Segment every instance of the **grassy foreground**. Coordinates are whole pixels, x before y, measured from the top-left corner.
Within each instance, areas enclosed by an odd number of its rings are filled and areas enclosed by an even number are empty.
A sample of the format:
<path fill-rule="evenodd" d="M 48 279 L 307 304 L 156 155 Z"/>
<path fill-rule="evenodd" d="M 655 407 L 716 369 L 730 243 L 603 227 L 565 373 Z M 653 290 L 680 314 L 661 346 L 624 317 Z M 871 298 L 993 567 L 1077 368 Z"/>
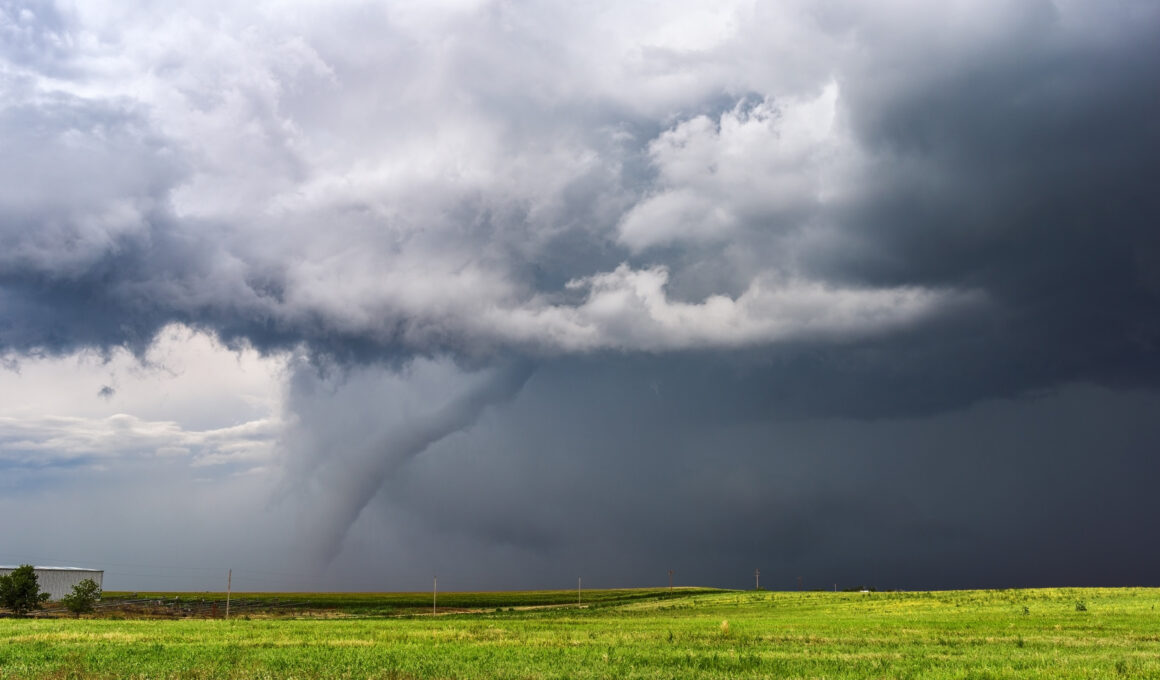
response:
<path fill-rule="evenodd" d="M 581 609 L 572 607 L 478 612 L 439 616 L 221 620 L 0 619 L 0 678 L 761 678 L 1160 678 L 1160 589 L 1043 589 L 915 593 L 763 593 L 723 591 L 617 600 Z M 518 594 L 509 594 L 506 603 L 518 603 Z"/>

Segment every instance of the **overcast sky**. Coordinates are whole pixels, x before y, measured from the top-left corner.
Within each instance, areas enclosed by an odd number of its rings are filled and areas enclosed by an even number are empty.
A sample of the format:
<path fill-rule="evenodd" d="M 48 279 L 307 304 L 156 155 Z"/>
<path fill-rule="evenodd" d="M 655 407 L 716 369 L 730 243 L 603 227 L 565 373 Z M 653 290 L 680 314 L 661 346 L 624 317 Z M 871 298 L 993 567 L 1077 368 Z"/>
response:
<path fill-rule="evenodd" d="M 104 567 L 107 589 L 219 589 L 232 566 L 235 589 L 420 590 L 436 571 L 445 589 L 626 586 L 677 583 L 746 588 L 760 567 L 764 586 L 916 588 L 1160 584 L 1160 547 L 1151 534 L 1160 500 L 1160 5 L 1150 0 L 598 2 L 295 2 L 0 1 L 0 518 L 0 562 Z"/>

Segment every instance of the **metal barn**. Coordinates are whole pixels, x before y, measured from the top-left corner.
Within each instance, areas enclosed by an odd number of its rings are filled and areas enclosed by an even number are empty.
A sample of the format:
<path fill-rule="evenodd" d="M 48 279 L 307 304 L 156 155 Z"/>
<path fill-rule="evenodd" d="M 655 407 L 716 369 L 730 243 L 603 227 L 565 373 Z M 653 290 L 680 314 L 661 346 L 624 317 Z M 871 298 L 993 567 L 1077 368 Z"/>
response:
<path fill-rule="evenodd" d="M 98 586 L 102 586 L 103 576 L 103 570 L 68 567 L 50 567 L 34 566 L 34 572 L 37 577 L 40 591 L 49 593 L 51 601 L 58 600 L 62 597 L 71 593 L 74 586 L 84 579 L 89 578 L 95 581 Z M 9 575 L 16 567 L 10 566 L 0 566 L 0 575 Z"/>

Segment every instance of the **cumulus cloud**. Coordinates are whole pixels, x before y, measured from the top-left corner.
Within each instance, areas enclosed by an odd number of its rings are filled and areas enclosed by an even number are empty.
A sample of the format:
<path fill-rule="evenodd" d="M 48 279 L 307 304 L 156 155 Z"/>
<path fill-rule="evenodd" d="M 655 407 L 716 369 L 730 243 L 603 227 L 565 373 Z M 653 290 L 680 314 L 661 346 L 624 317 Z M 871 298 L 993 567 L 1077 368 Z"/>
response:
<path fill-rule="evenodd" d="M 188 10 L 147 25 L 86 7 L 60 17 L 76 69 L 70 77 L 52 78 L 26 58 L 3 111 L 19 152 L 4 166 L 14 173 L 35 164 L 47 170 L 7 185 L 15 192 L 2 207 L 12 246 L 6 254 L 10 304 L 43 324 L 67 322 L 58 307 L 93 287 L 115 326 L 87 338 L 68 333 L 59 338 L 27 323 L 2 335 L 3 344 L 20 351 L 78 342 L 141 344 L 169 320 L 196 324 L 260 345 L 326 344 L 335 336 L 390 352 L 488 354 L 511 344 L 536 352 L 674 348 L 765 343 L 815 331 L 767 305 L 737 302 L 745 319 L 722 319 L 721 291 L 705 291 L 703 306 L 668 306 L 679 314 L 617 314 L 615 330 L 600 323 L 613 281 L 628 280 L 620 262 L 637 250 L 677 238 L 728 239 L 738 220 L 781 219 L 792 229 L 827 191 L 823 168 L 835 142 L 838 86 L 830 81 L 810 98 L 768 96 L 753 105 L 741 103 L 715 121 L 696 115 L 652 137 L 641 135 L 640 94 L 626 86 L 600 94 L 598 107 L 571 108 L 589 74 L 547 102 L 536 90 L 558 71 L 531 71 L 527 83 L 508 73 L 525 48 L 542 51 L 561 67 L 590 61 L 568 50 L 530 43 L 526 30 L 558 16 L 528 13 L 513 45 L 481 39 L 517 18 L 508 9 L 484 7 L 376 12 L 346 6 L 323 20 L 305 7 L 293 12 L 244 11 L 238 16 Z M 788 275 L 804 283 L 777 292 L 787 304 L 839 305 L 810 316 L 843 319 L 828 331 L 861 334 L 859 319 L 881 318 L 892 300 L 902 305 L 885 316 L 915 320 L 917 307 L 894 287 L 791 299 L 798 291 L 834 288 L 782 264 L 741 273 L 754 291 Z M 743 6 L 714 11 L 713 32 L 678 10 L 656 17 L 616 13 L 610 18 L 657 23 L 618 49 L 625 54 L 680 45 L 692 54 L 717 53 L 737 33 Z M 565 279 L 598 282 L 592 298 L 575 304 L 536 277 L 563 240 L 591 240 L 591 255 L 562 267 Z M 380 61 L 347 49 L 326 30 L 360 19 L 382 29 Z M 644 146 L 659 175 L 653 189 L 627 169 Z M 492 61 L 501 80 L 464 81 L 469 59 Z M 432 24 L 452 34 L 446 54 L 425 41 Z M 664 263 L 634 266 L 633 281 L 655 280 Z M 680 330 L 719 321 L 740 329 L 737 333 Z M 390 97 L 371 84 L 385 76 L 393 83 Z M 677 315 L 683 319 L 663 341 L 655 338 Z M 529 108 L 542 114 L 527 126 L 520 111 Z M 863 296 L 870 306 L 864 313 L 847 313 Z M 930 301 L 947 291 L 909 291 Z M 614 235 L 629 251 L 607 250 Z"/>
<path fill-rule="evenodd" d="M 566 287 L 588 291 L 582 302 L 573 306 L 548 306 L 541 309 L 519 310 L 496 317 L 484 314 L 481 319 L 515 339 L 533 345 L 539 338 L 547 337 L 564 350 L 578 351 L 605 349 L 654 351 L 748 346 L 788 339 L 851 339 L 879 333 L 913 322 L 942 305 L 967 302 L 970 297 L 909 288 L 867 290 L 834 288 L 810 281 L 755 279 L 739 297 L 716 295 L 692 304 L 671 299 L 666 290 L 669 274 L 663 266 L 637 271 L 623 264 L 613 271 L 571 281 Z"/>
<path fill-rule="evenodd" d="M 636 204 L 619 223 L 619 240 L 635 250 L 677 241 L 724 241 L 737 238 L 739 229 L 791 230 L 809 221 L 824 204 L 837 199 L 857 157 L 857 150 L 839 121 L 839 85 L 832 81 L 824 85 L 816 97 L 803 100 L 791 97 L 783 103 L 768 97 L 756 102 L 744 100 L 715 119 L 702 115 L 680 123 L 649 142 L 649 157 L 658 174 L 655 193 Z"/>

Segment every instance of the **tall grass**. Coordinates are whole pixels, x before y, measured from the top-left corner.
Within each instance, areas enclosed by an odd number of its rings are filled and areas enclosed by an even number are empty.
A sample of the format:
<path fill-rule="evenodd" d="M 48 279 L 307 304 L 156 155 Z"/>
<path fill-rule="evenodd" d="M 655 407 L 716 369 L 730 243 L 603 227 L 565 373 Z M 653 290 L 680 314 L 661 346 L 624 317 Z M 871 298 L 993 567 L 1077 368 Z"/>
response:
<path fill-rule="evenodd" d="M 672 598 L 654 595 L 585 608 L 491 609 L 435 617 L 217 620 L 0 620 L 0 678 L 364 678 L 936 678 L 1160 678 L 1160 589 L 1046 589 L 913 593 L 794 593 L 717 591 Z M 505 602 L 528 601 L 510 593 Z M 1076 601 L 1085 602 L 1086 611 L 1076 611 Z"/>

